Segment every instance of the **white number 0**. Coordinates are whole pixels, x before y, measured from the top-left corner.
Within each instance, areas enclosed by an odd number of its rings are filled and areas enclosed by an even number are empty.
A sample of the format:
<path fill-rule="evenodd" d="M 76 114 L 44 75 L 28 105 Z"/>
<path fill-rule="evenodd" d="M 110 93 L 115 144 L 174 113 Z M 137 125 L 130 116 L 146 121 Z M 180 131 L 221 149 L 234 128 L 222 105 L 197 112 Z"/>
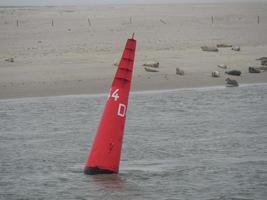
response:
<path fill-rule="evenodd" d="M 118 116 L 123 117 L 125 116 L 126 112 L 126 105 L 125 104 L 121 104 L 120 102 L 118 109 L 118 114 L 117 112 Z"/>

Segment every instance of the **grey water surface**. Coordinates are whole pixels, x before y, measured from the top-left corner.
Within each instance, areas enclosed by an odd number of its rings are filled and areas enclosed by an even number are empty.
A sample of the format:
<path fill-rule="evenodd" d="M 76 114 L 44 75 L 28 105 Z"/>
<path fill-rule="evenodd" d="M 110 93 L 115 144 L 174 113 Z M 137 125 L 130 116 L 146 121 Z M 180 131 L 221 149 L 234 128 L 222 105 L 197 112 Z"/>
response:
<path fill-rule="evenodd" d="M 256 199 L 263 200 L 267 198 L 267 84 L 260 85 L 247 85 L 237 88 L 230 88 L 218 87 L 164 91 L 137 92 L 130 95 L 120 170 L 119 175 L 109 175 L 87 176 L 83 174 L 83 166 L 98 124 L 107 95 L 88 95 L 0 100 L 0 199 L 30 199 L 89 199 L 124 200 L 153 199 L 209 200 L 213 199 L 222 200 Z"/>

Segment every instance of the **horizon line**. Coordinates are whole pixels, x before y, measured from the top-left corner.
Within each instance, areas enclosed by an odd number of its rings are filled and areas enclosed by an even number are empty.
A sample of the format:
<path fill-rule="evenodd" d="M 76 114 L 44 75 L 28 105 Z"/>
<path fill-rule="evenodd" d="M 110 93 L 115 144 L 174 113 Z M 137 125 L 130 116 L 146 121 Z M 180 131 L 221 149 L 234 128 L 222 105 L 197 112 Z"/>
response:
<path fill-rule="evenodd" d="M 23 7 L 27 6 L 31 7 L 48 6 L 84 6 L 89 5 L 87 6 L 94 5 L 158 5 L 179 4 L 216 4 L 237 3 L 267 3 L 267 1 L 263 0 L 215 0 L 217 1 L 211 0 L 171 0 L 167 1 L 157 0 L 152 0 L 144 2 L 138 0 L 135 2 L 132 0 L 127 1 L 127 2 L 119 0 L 113 2 L 109 0 L 109 1 L 100 2 L 98 1 L 94 2 L 90 1 L 86 2 L 85 0 L 79 1 L 64 2 L 60 2 L 54 1 L 45 3 L 36 1 L 30 2 L 11 2 L 10 4 L 10 0 L 9 1 L 0 3 L 0 7 Z"/>

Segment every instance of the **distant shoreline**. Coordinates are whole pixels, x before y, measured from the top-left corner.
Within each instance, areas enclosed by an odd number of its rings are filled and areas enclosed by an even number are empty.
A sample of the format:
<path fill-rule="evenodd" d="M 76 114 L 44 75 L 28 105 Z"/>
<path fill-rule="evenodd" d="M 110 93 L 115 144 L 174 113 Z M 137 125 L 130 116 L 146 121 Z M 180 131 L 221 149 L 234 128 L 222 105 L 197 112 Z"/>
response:
<path fill-rule="evenodd" d="M 198 90 L 203 90 L 208 89 L 206 90 L 213 89 L 226 89 L 225 85 L 213 85 L 211 86 L 204 86 L 192 87 L 176 88 L 168 89 L 164 89 L 156 90 L 158 89 L 152 90 L 136 90 L 130 91 L 130 94 L 142 94 L 159 93 L 172 92 L 179 91 Z M 41 98 L 66 97 L 71 96 L 69 97 L 90 96 L 107 96 L 108 92 L 108 89 L 106 92 L 96 93 L 87 93 L 75 94 L 71 94 L 59 95 L 61 94 L 56 95 L 38 96 L 26 96 L 11 98 L 0 98 L 0 102 L 3 101 L 13 100 L 20 99 L 24 99 Z M 267 82 L 262 82 L 264 83 L 245 83 L 240 85 L 239 87 L 244 87 L 263 86 L 267 86 Z"/>
<path fill-rule="evenodd" d="M 119 60 L 126 41 L 134 31 L 137 43 L 132 91 L 141 91 L 186 88 L 224 85 L 226 77 L 225 70 L 217 67 L 220 63 L 227 65 L 227 70 L 235 69 L 242 72 L 241 77 L 232 77 L 240 84 L 267 83 L 267 71 L 259 74 L 250 74 L 247 68 L 251 66 L 259 66 L 260 62 L 256 59 L 267 55 L 267 12 L 266 14 L 267 4 L 252 3 L 254 5 L 242 3 L 235 5 L 225 2 L 222 7 L 217 4 L 201 5 L 189 4 L 124 5 L 111 7 L 107 5 L 97 5 L 97 7 L 68 6 L 30 7 L 5 8 L 0 10 L 0 43 L 0 99 L 5 99 L 27 97 L 106 93 L 109 89 L 116 69 L 115 65 Z M 241 51 L 234 51 L 229 48 L 220 48 L 218 52 L 203 52 L 200 47 L 204 45 L 215 46 L 224 43 L 240 47 Z M 151 61 L 159 62 L 158 72 L 147 72 L 144 68 L 143 64 Z M 213 71 L 217 71 L 221 74 L 219 78 L 210 77 Z M 183 70 L 185 75 L 176 75 L 176 68 Z"/>
<path fill-rule="evenodd" d="M 24 98 L 28 98 L 49 97 L 65 96 L 82 95 L 104 95 L 108 93 L 110 86 L 102 90 L 88 91 L 76 90 L 75 92 L 70 90 L 68 92 L 64 87 L 61 91 L 60 89 L 55 91 L 55 90 L 38 88 L 39 92 L 35 91 L 29 90 L 22 93 L 14 92 L 10 91 L 12 92 L 9 94 L 4 95 L 0 95 L 0 100 L 17 99 Z M 171 91 L 182 90 L 187 90 L 205 88 L 225 88 L 225 84 L 203 84 L 203 85 L 196 83 L 198 84 L 191 84 L 187 86 L 184 85 L 180 87 L 171 87 L 167 88 L 163 87 L 153 88 L 145 88 L 137 90 L 132 88 L 131 93 L 143 93 Z M 245 82 L 241 83 L 239 87 L 247 86 L 260 85 L 266 85 L 267 81 L 265 82 Z M 134 79 L 132 84 L 136 84 Z"/>
<path fill-rule="evenodd" d="M 131 2 L 131 1 L 128 3 L 124 1 L 116 3 L 112 2 L 108 3 L 101 3 L 97 2 L 93 3 L 79 3 L 75 2 L 71 4 L 72 3 L 58 4 L 60 3 L 46 4 L 39 4 L 41 5 L 33 4 L 9 4 L 1 5 L 0 3 L 0 8 L 11 8 L 32 7 L 67 7 L 94 6 L 120 6 L 118 5 L 127 6 L 150 5 L 189 5 L 205 5 L 209 4 L 213 5 L 222 4 L 267 4 L 266 0 L 230 0 L 232 1 L 219 0 L 211 2 L 211 0 L 204 0 L 192 1 L 184 0 L 179 2 L 171 1 L 173 0 L 169 1 L 155 2 L 150 1 L 146 2 L 141 1 L 137 2 Z"/>

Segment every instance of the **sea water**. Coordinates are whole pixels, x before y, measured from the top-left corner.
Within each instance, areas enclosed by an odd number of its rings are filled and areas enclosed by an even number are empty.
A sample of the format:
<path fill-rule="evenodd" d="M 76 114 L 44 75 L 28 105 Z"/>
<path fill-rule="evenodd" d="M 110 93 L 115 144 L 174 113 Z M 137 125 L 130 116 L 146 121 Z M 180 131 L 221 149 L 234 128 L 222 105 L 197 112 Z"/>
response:
<path fill-rule="evenodd" d="M 83 174 L 83 167 L 100 119 L 107 95 L 90 95 L 16 99 L 0 101 L 0 199 L 30 199 L 88 199 L 124 200 L 153 199 L 209 200 L 248 199 L 261 200 L 266 199 L 267 193 L 267 85 L 248 85 L 237 88 L 230 88 L 218 87 L 164 91 L 137 92 L 130 95 L 120 169 L 120 173 L 116 175 L 105 175 L 89 176 Z"/>

